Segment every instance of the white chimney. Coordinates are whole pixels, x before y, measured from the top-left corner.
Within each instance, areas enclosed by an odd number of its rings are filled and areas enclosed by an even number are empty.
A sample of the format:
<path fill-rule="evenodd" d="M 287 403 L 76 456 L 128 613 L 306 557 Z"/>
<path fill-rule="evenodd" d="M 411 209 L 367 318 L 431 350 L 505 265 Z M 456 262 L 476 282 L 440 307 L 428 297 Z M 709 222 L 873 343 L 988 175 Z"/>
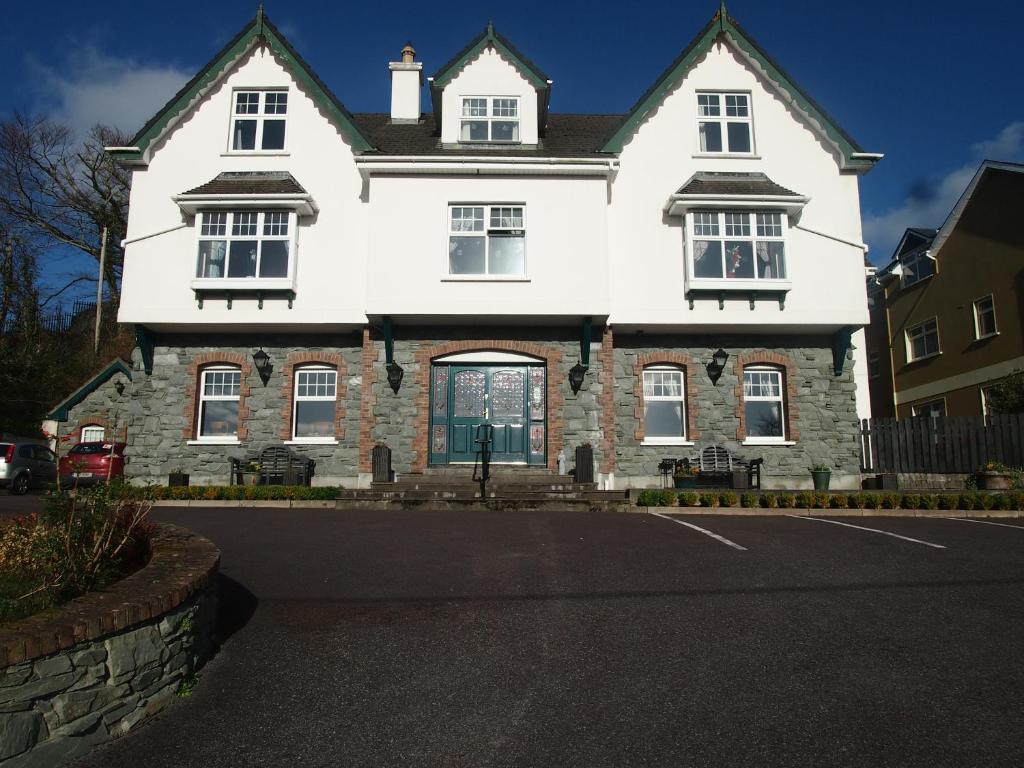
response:
<path fill-rule="evenodd" d="M 392 82 L 391 109 L 391 118 L 393 122 L 415 122 L 419 120 L 420 114 L 420 97 L 422 81 L 422 62 L 415 62 L 415 51 L 409 42 L 401 51 L 402 60 L 398 62 L 389 62 Z"/>

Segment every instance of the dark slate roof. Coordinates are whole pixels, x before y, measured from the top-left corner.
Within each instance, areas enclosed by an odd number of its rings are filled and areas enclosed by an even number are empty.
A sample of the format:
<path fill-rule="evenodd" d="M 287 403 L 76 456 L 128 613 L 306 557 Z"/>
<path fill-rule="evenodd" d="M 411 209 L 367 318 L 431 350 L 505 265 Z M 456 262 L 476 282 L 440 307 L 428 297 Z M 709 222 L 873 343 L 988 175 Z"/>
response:
<path fill-rule="evenodd" d="M 441 145 L 433 114 L 425 113 L 418 123 L 392 124 L 387 113 L 358 113 L 353 116 L 357 127 L 378 150 L 380 154 L 409 156 L 424 155 L 466 155 L 473 152 L 480 152 L 489 156 L 552 157 L 578 157 L 599 155 L 598 150 L 621 119 L 621 115 L 551 114 L 548 119 L 546 132 L 539 145 L 520 148 L 500 145 Z"/>
<path fill-rule="evenodd" d="M 190 195 L 209 195 L 216 194 L 239 195 L 266 194 L 307 194 L 305 190 L 289 172 L 223 172 L 210 181 L 183 194 Z"/>
<path fill-rule="evenodd" d="M 688 195 L 693 194 L 708 195 L 779 196 L 800 196 L 796 193 L 775 183 L 762 173 L 712 172 L 697 172 L 677 191 L 677 195 Z"/>

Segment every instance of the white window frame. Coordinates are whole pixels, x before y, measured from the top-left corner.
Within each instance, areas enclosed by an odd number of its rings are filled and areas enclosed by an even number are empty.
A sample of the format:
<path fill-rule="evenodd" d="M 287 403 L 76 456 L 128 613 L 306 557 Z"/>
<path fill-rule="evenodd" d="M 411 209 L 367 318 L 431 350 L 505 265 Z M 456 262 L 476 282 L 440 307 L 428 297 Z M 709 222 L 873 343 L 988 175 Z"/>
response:
<path fill-rule="evenodd" d="M 932 418 L 943 417 L 947 415 L 945 398 L 939 398 L 915 404 L 911 406 L 911 413 L 913 417 L 927 416 L 931 416 Z M 930 410 L 937 405 L 941 406 L 942 414 L 921 413 L 921 411 Z"/>
<path fill-rule="evenodd" d="M 224 208 L 201 208 L 195 215 L 196 242 L 194 252 L 192 288 L 239 289 L 263 288 L 268 289 L 294 289 L 298 222 L 297 212 L 293 209 Z M 228 277 L 231 243 L 235 241 L 248 241 L 257 240 L 256 275 L 247 277 Z M 270 241 L 284 242 L 288 244 L 287 274 L 282 277 L 260 277 L 259 272 L 262 260 L 263 244 Z M 219 277 L 202 276 L 203 269 L 200 253 L 201 243 L 212 241 L 225 241 L 224 275 Z M 256 235 L 234 235 L 233 230 L 236 217 L 243 215 L 256 215 Z M 267 222 L 268 215 L 285 216 L 286 235 L 266 234 L 266 227 L 281 227 L 280 222 Z M 224 234 L 203 234 L 211 224 L 208 216 L 224 216 Z"/>
<path fill-rule="evenodd" d="M 994 303 L 994 297 L 991 293 L 974 301 L 972 306 L 973 310 L 974 330 L 974 336 L 975 340 L 990 338 L 999 334 Z M 981 317 L 982 313 L 979 309 L 979 304 L 987 300 L 989 302 L 993 329 L 990 333 L 981 333 Z"/>
<path fill-rule="evenodd" d="M 240 367 L 235 365 L 211 365 L 202 368 L 199 374 L 196 415 L 195 442 L 233 443 L 238 442 L 238 420 L 236 420 L 235 430 L 234 434 L 220 434 L 204 435 L 202 431 L 203 427 L 204 403 L 231 401 L 238 402 L 240 407 L 242 378 Z M 206 395 L 206 381 L 209 373 L 235 372 L 238 376 L 239 386 L 239 393 L 233 396 L 213 395 Z"/>
<path fill-rule="evenodd" d="M 641 377 L 641 383 L 644 400 L 644 411 L 643 415 L 644 433 L 642 444 L 647 445 L 693 445 L 688 436 L 688 420 L 686 390 L 687 382 L 686 378 L 687 372 L 680 366 L 664 364 L 662 365 L 651 365 L 644 368 Z M 652 436 L 647 434 L 646 417 L 646 410 L 649 402 L 681 402 L 682 434 L 678 436 Z M 680 378 L 680 396 L 647 395 L 647 373 L 677 373 Z"/>
<path fill-rule="evenodd" d="M 786 371 L 778 366 L 753 364 L 744 366 L 742 373 L 744 424 L 747 434 L 744 444 L 787 444 L 789 432 L 788 425 L 788 405 L 786 401 Z M 778 436 L 753 436 L 749 434 L 750 426 L 746 411 L 747 402 L 778 402 L 780 406 L 780 417 L 782 434 Z M 747 395 L 746 377 L 748 373 L 771 373 L 778 377 L 779 385 L 779 396 Z"/>
<path fill-rule="evenodd" d="M 237 88 L 232 91 L 230 109 L 229 132 L 227 150 L 229 154 L 257 155 L 278 154 L 287 154 L 289 133 L 287 107 L 292 100 L 288 88 L 254 88 Z M 234 145 L 236 122 L 245 120 L 253 120 L 257 122 L 254 149 L 236 149 Z M 285 122 L 284 139 L 282 148 L 262 149 L 264 134 L 264 123 L 268 120 L 281 120 Z M 257 103 L 257 111 L 253 113 L 238 113 L 238 99 L 241 94 L 256 94 L 258 98 Z M 268 94 L 285 94 L 285 112 L 268 112 Z M 280 105 L 276 104 L 271 108 L 278 109 Z"/>
<path fill-rule="evenodd" d="M 867 362 L 869 379 L 875 379 L 881 377 L 881 357 L 879 351 L 871 351 L 868 355 Z"/>
<path fill-rule="evenodd" d="M 448 203 L 446 211 L 447 220 L 446 227 L 447 234 L 444 267 L 445 280 L 454 281 L 464 280 L 475 281 L 522 281 L 528 279 L 528 243 L 527 239 L 528 223 L 525 203 L 518 202 L 484 203 L 480 202 Z M 520 231 L 523 244 L 523 268 L 521 273 L 490 273 L 491 241 L 491 233 L 512 233 Z M 480 237 L 484 237 L 484 255 L 485 271 L 480 273 L 457 273 L 451 271 L 451 240 L 456 237 Z M 456 230 L 453 226 L 453 211 L 457 208 L 483 208 L 483 228 L 479 230 Z M 492 209 L 520 209 L 523 228 L 511 227 L 490 227 Z"/>
<path fill-rule="evenodd" d="M 901 283 L 902 287 L 906 288 L 933 277 L 936 272 L 936 261 L 928 255 L 928 251 L 923 250 L 906 255 L 900 259 L 902 270 Z M 929 264 L 930 271 L 928 275 L 919 276 L 918 264 Z"/>
<path fill-rule="evenodd" d="M 686 259 L 687 281 L 690 286 L 696 288 L 711 288 L 723 290 L 788 290 L 791 286 L 789 249 L 786 235 L 789 224 L 787 214 L 783 211 L 767 208 L 729 210 L 725 209 L 690 209 L 686 215 Z M 737 242 L 750 243 L 754 261 L 754 276 L 750 278 L 727 278 L 727 259 L 726 242 Z M 759 277 L 757 266 L 757 243 L 778 243 L 782 245 L 785 277 Z M 722 268 L 723 277 L 697 277 L 695 258 L 698 242 L 718 242 L 721 248 Z M 749 231 L 748 235 L 726 235 L 728 217 L 745 216 Z M 779 235 L 758 235 L 760 216 L 778 216 Z M 717 226 L 717 234 L 696 234 L 698 227 Z M 714 224 L 698 224 L 698 217 L 715 216 Z M 765 230 L 770 226 L 774 229 L 775 222 L 766 222 L 762 225 Z"/>
<path fill-rule="evenodd" d="M 338 442 L 335 436 L 336 423 L 335 424 L 338 395 L 338 371 L 334 366 L 311 364 L 298 367 L 294 370 L 293 377 L 291 440 L 288 442 L 309 444 L 324 443 L 336 444 Z M 298 407 L 300 402 L 331 402 L 334 406 L 330 432 L 328 435 L 318 436 L 297 436 L 298 420 Z M 301 374 L 326 372 L 334 374 L 334 396 L 299 395 L 299 385 Z"/>
<path fill-rule="evenodd" d="M 908 363 L 915 362 L 931 358 L 941 354 L 941 341 L 939 332 L 937 315 L 905 329 L 905 334 L 906 358 Z M 934 325 L 935 347 L 935 351 L 929 352 L 919 356 L 914 356 L 913 342 L 918 338 L 926 338 L 929 332 L 926 326 Z"/>
<path fill-rule="evenodd" d="M 83 443 L 88 442 L 103 442 L 105 434 L 105 427 L 93 424 L 82 426 L 80 431 L 79 442 Z M 98 436 L 95 435 L 98 431 Z"/>
<path fill-rule="evenodd" d="M 979 386 L 979 393 L 981 404 L 981 412 L 987 423 L 989 418 L 992 414 L 990 408 L 990 393 L 993 388 L 998 385 L 998 381 Z"/>
<path fill-rule="evenodd" d="M 522 119 L 521 98 L 517 96 L 505 95 L 462 95 L 459 100 L 459 116 L 458 135 L 460 143 L 483 144 L 487 143 L 504 144 L 522 144 Z M 465 123 L 484 123 L 487 127 L 487 139 L 469 139 L 463 138 L 463 128 Z M 515 123 L 516 138 L 510 140 L 493 138 L 493 125 L 495 123 Z M 485 100 L 485 115 L 465 115 L 466 102 L 471 100 Z M 514 103 L 516 115 L 512 116 L 506 115 L 496 115 L 499 101 L 510 101 Z M 502 104 L 500 109 L 507 109 L 507 105 Z"/>
<path fill-rule="evenodd" d="M 748 91 L 703 91 L 696 91 L 695 106 L 697 121 L 696 152 L 698 156 L 724 157 L 722 156 L 753 157 L 756 153 L 753 119 L 753 103 L 752 93 Z M 746 151 L 732 150 L 729 145 L 728 128 L 729 123 L 736 124 L 746 124 L 748 131 L 750 149 Z M 716 123 L 720 126 L 723 148 L 719 151 L 702 148 L 702 123 Z M 726 97 L 746 97 L 746 116 L 726 114 L 729 108 Z M 718 115 L 702 114 L 702 110 L 710 110 L 711 105 L 701 105 L 701 97 L 718 97 Z"/>

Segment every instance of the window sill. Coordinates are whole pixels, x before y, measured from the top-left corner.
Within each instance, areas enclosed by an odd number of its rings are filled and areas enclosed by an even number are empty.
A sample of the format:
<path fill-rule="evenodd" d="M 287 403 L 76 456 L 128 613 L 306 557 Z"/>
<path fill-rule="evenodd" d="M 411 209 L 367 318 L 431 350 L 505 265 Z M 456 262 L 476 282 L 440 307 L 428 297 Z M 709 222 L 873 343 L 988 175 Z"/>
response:
<path fill-rule="evenodd" d="M 797 444 L 796 441 L 784 440 L 778 440 L 754 438 L 748 438 L 741 443 L 741 445 L 748 446 L 793 446 Z"/>
<path fill-rule="evenodd" d="M 205 445 L 240 445 L 240 441 L 236 438 L 221 438 L 215 439 L 209 438 L 207 439 L 199 439 L 189 440 L 185 443 L 190 446 Z"/>
<path fill-rule="evenodd" d="M 281 290 L 294 290 L 294 281 L 290 278 L 254 278 L 196 278 L 192 280 L 190 286 L 193 290 L 216 291 L 236 290 L 240 291 Z"/>
<path fill-rule="evenodd" d="M 931 273 L 933 274 L 926 275 L 913 281 L 909 283 L 904 280 L 901 280 L 901 290 L 911 288 L 915 286 L 925 282 L 935 276 L 935 273 Z"/>
<path fill-rule="evenodd" d="M 639 444 L 643 447 L 691 447 L 695 445 L 695 443 L 691 441 L 683 441 L 663 442 L 644 440 Z"/>
<path fill-rule="evenodd" d="M 932 353 L 924 356 L 907 360 L 907 365 L 910 365 L 926 361 L 940 356 L 943 354 L 940 350 L 939 352 Z"/>
<path fill-rule="evenodd" d="M 532 282 L 530 278 L 525 276 L 475 275 L 455 276 L 457 275 L 449 275 L 441 278 L 441 282 L 485 282 L 508 283 L 527 283 Z"/>
<path fill-rule="evenodd" d="M 221 152 L 221 157 L 250 157 L 254 156 L 265 157 L 286 157 L 290 156 L 290 152 L 278 150 L 270 150 L 266 151 L 254 150 L 241 150 L 237 151 Z"/>
<path fill-rule="evenodd" d="M 283 441 L 285 445 L 336 445 L 340 443 L 336 438 L 299 438 L 295 439 Z"/>
<path fill-rule="evenodd" d="M 985 341 L 989 339 L 999 336 L 1001 332 L 997 331 L 996 332 L 981 336 L 975 337 L 972 342 L 978 342 Z"/>
<path fill-rule="evenodd" d="M 731 153 L 723 152 L 719 153 L 711 152 L 700 152 L 695 154 L 691 157 L 698 159 L 720 158 L 727 159 L 736 159 L 759 160 L 763 158 L 759 155 L 748 153 Z"/>
<path fill-rule="evenodd" d="M 792 282 L 788 280 L 717 278 L 690 278 L 687 283 L 687 288 L 691 290 L 702 290 L 728 292 L 732 291 L 748 293 L 761 291 L 774 293 L 787 292 L 792 289 Z"/>

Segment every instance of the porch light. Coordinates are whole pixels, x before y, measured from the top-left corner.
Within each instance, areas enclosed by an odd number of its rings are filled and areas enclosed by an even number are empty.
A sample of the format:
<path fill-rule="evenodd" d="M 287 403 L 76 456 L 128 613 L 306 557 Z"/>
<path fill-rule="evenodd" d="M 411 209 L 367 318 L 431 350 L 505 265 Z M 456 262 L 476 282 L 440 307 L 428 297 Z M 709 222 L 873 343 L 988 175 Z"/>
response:
<path fill-rule="evenodd" d="M 387 378 L 388 382 L 396 395 L 398 393 L 404 376 L 404 369 L 398 364 L 394 362 L 386 364 Z"/>
<path fill-rule="evenodd" d="M 254 364 L 262 382 L 266 386 L 273 370 L 273 366 L 268 355 L 261 347 L 258 351 L 254 353 L 252 357 Z"/>
<path fill-rule="evenodd" d="M 571 388 L 574 394 L 577 394 L 582 386 L 587 368 L 579 362 L 571 368 L 569 372 L 569 380 Z"/>
<path fill-rule="evenodd" d="M 119 396 L 123 395 L 125 387 L 124 381 L 117 379 L 114 384 L 114 387 L 118 395 Z"/>
<path fill-rule="evenodd" d="M 729 356 L 725 349 L 719 348 L 713 355 L 712 361 L 706 364 L 706 370 L 712 384 L 716 384 L 722 373 Z"/>

